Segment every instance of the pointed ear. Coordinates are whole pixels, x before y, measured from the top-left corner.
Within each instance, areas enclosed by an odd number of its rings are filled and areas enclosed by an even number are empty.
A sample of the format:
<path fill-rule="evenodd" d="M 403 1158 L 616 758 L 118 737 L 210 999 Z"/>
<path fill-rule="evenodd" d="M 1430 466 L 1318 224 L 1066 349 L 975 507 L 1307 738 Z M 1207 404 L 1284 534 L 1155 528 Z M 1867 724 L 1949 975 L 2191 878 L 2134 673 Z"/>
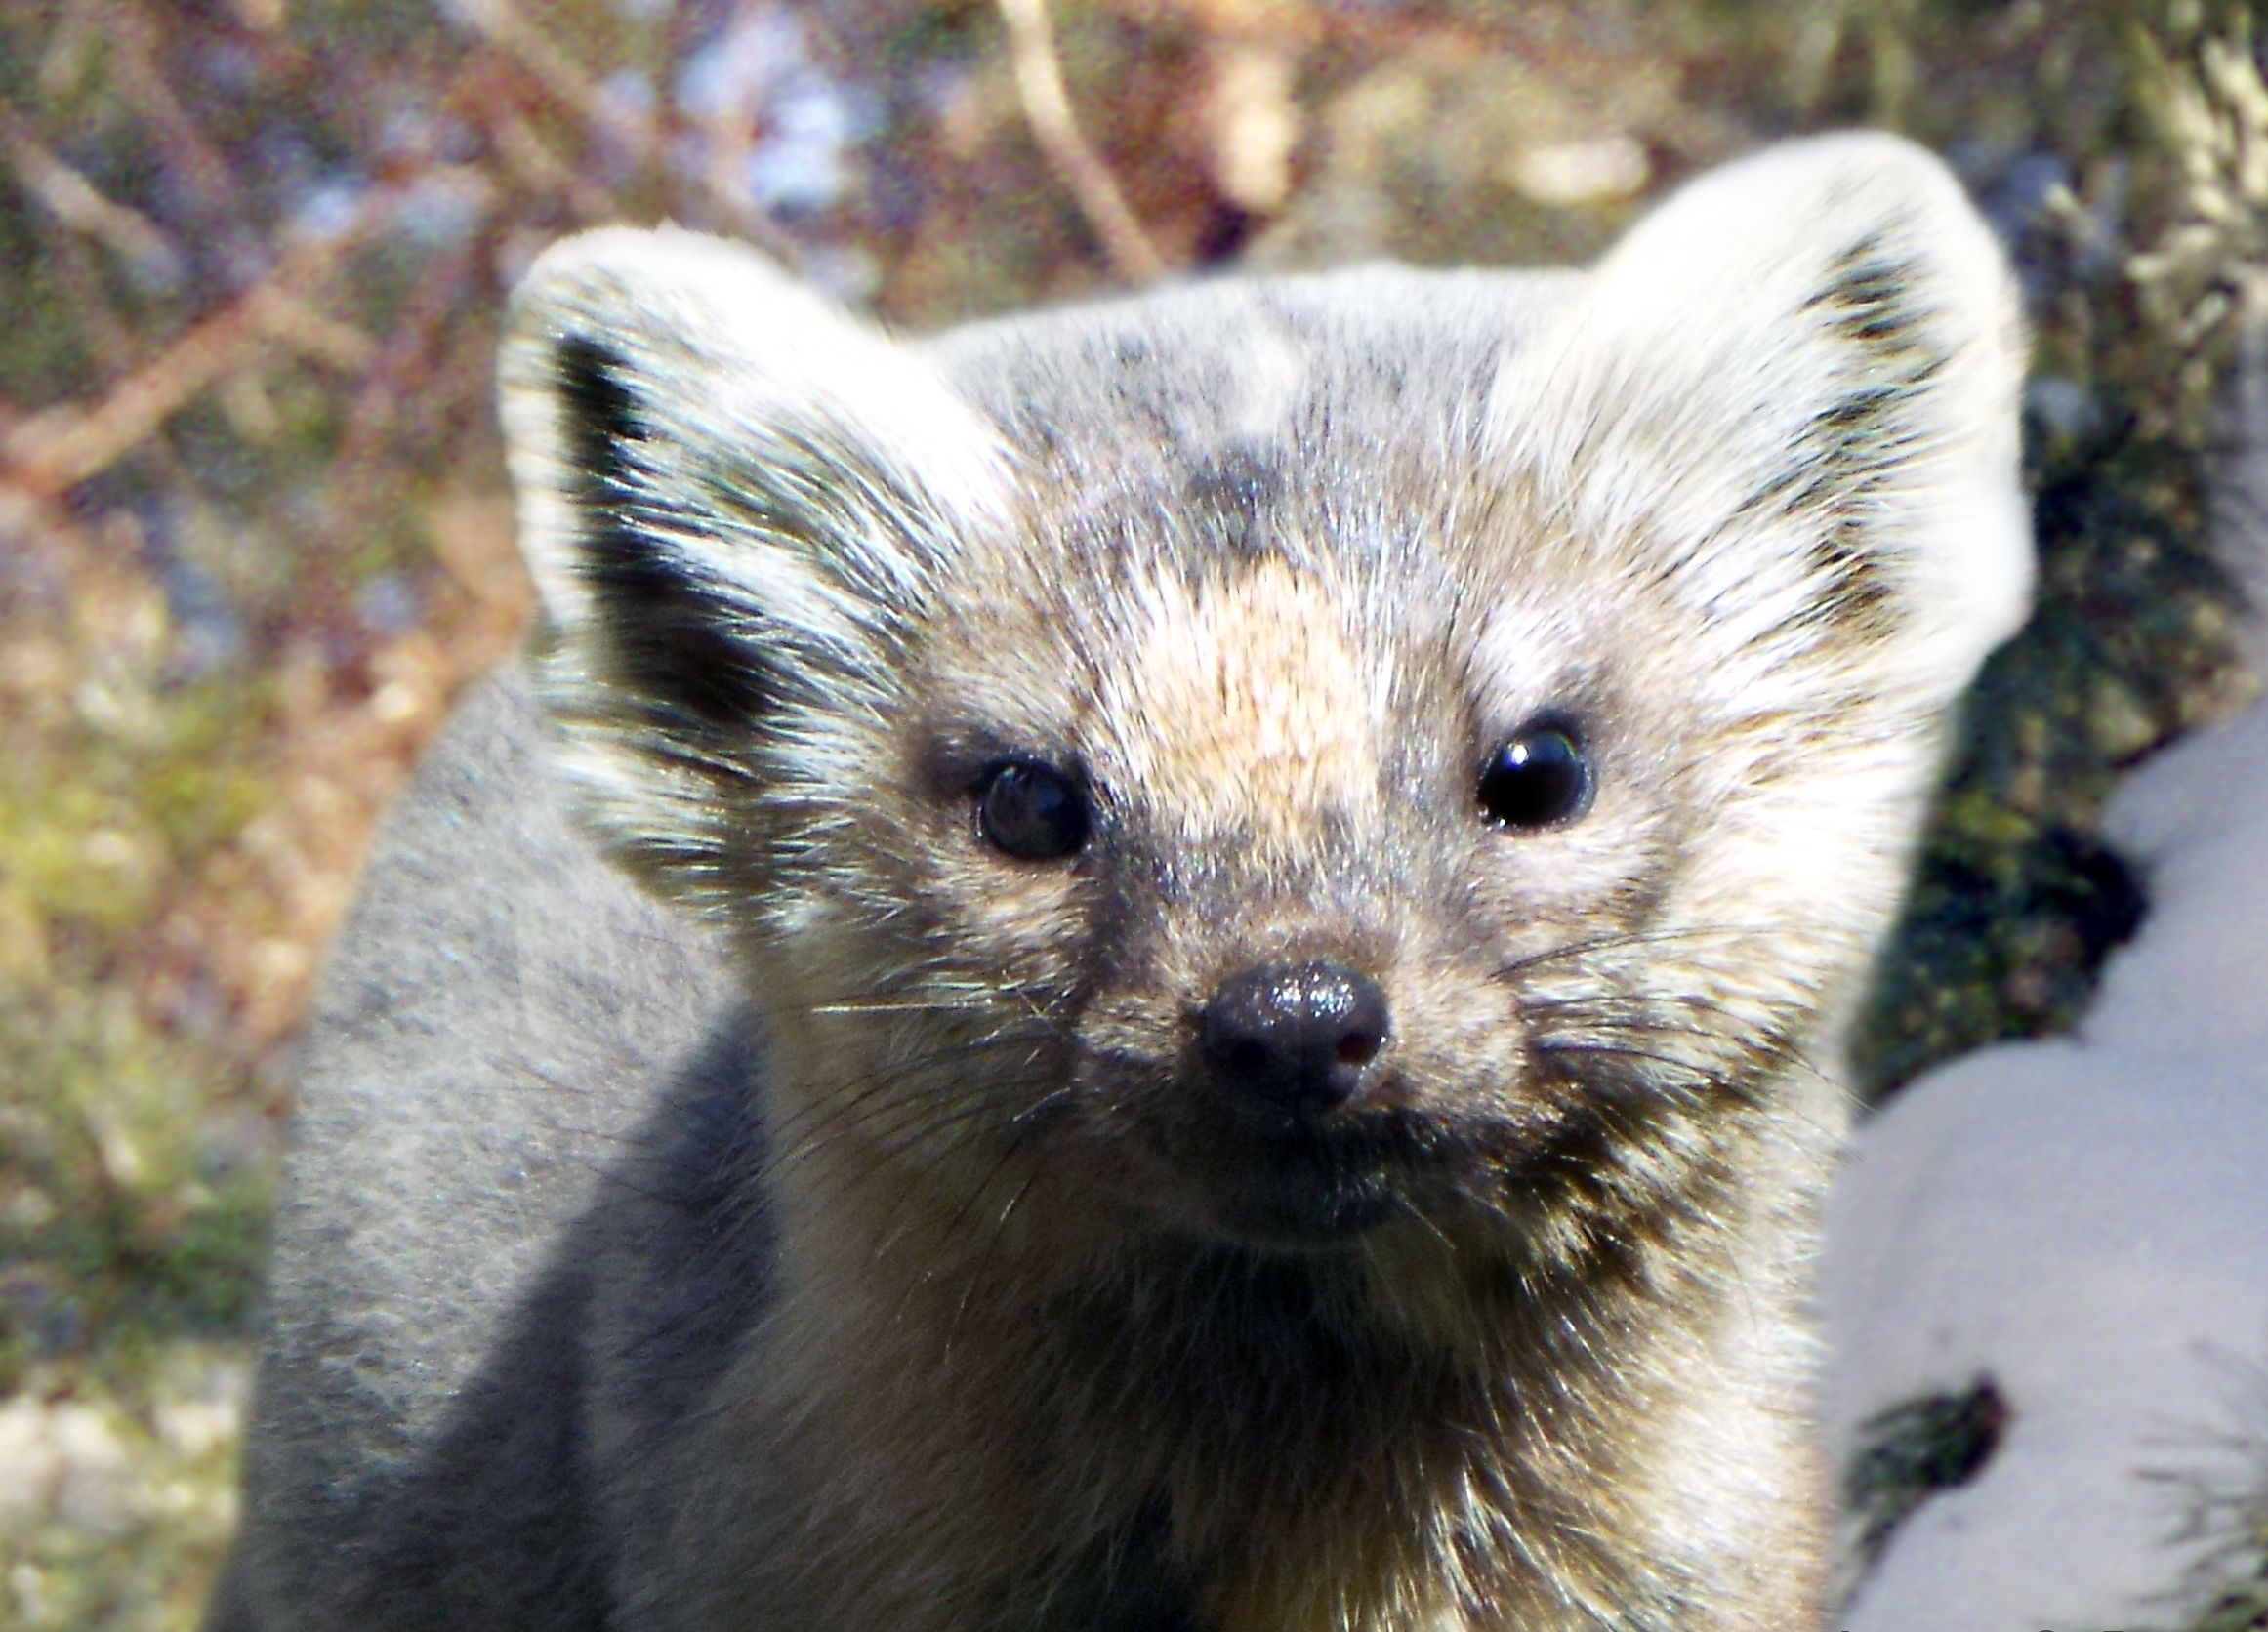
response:
<path fill-rule="evenodd" d="M 1580 286 L 1539 338 L 1509 360 L 1490 405 L 1490 435 L 1576 526 L 1609 537 L 1644 536 L 1668 555 L 1664 581 L 1707 607 L 1717 630 L 1744 632 L 1759 661 L 1776 661 L 1842 634 L 1865 642 L 1884 673 L 1942 703 L 2028 614 L 2033 566 L 2028 510 L 2019 483 L 2019 399 L 2026 350 L 2014 286 L 1992 235 L 1942 162 L 1895 137 L 1856 134 L 1792 143 L 1708 175 L 1645 218 Z"/>
<path fill-rule="evenodd" d="M 537 687 L 565 731 L 569 763 L 602 831 L 670 887 L 713 869 L 728 803 L 718 781 L 764 777 L 763 743 L 804 699 L 882 681 L 890 648 L 921 610 L 937 568 L 972 531 L 1004 525 L 1009 481 L 998 439 L 925 360 L 853 320 L 755 253 L 717 239 L 669 229 L 599 231 L 559 244 L 539 260 L 515 295 L 500 365 L 500 408 L 516 493 L 520 543 L 538 591 Z"/>

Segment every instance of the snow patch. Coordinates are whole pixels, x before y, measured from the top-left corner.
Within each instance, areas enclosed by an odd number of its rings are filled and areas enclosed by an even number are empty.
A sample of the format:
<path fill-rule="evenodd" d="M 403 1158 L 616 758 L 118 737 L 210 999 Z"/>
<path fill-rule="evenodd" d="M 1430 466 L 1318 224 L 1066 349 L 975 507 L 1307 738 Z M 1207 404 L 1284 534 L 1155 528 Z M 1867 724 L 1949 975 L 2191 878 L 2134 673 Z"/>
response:
<path fill-rule="evenodd" d="M 2106 830 L 2148 880 L 2152 911 L 2134 943 L 2113 959 L 2091 1013 L 2073 1039 L 1994 1048 L 1925 1075 L 1867 1126 L 1831 1204 L 1822 1298 L 1833 1346 L 1824 1405 L 1834 1453 L 1847 1463 L 1870 1417 L 1923 1394 L 1957 1392 L 1990 1376 L 2010 1410 L 1999 1450 L 1971 1483 L 1931 1497 L 1894 1537 L 1839 1623 L 1855 1632 L 2090 1632 L 2178 1620 L 2173 1592 L 2197 1569 L 2210 1541 L 2188 1525 L 2202 1493 L 2268 1483 L 2268 1448 L 2257 1440 L 2268 1348 L 2268 709 L 2257 709 L 2153 760 L 2112 806 Z"/>

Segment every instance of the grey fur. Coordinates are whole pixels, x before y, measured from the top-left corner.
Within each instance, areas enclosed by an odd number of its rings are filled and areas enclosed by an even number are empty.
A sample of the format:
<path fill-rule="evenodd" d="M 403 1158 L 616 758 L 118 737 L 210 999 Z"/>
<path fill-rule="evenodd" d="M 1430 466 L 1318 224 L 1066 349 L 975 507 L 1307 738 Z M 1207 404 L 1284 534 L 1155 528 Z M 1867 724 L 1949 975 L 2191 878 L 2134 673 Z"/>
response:
<path fill-rule="evenodd" d="M 210 1621 L 216 1632 L 308 1628 L 1316 1632 L 1794 1627 L 1818 1611 L 1824 1528 L 1803 1423 L 1811 1219 L 1844 1114 L 1823 1061 L 1894 905 L 1952 699 L 2023 608 L 2030 557 L 2012 462 L 2020 340 L 1997 252 L 1935 161 L 1882 138 L 1789 147 L 1703 182 L 1589 274 L 1359 273 L 1206 285 L 896 346 L 857 327 L 748 254 L 685 235 L 598 234 L 548 256 L 519 297 L 502 374 L 524 540 L 545 606 L 532 665 L 473 700 L 387 830 L 309 1029 L 247 1469 L 247 1530 Z M 1351 1181 L 1239 1132 L 1188 1027 L 1226 975 L 1295 955 L 1350 960 L 1391 992 L 1394 1022 Z M 1538 717 L 1577 720 L 1600 789 L 1580 821 L 1507 836 L 1477 819 L 1471 781 L 1494 745 Z M 1004 756 L 1073 768 L 1093 794 L 1094 839 L 1063 862 L 1011 861 L 978 838 L 972 800 Z M 1350 1234 L 1311 1221 L 1343 1182 L 1391 1197 L 1384 1220 Z M 604 862 L 600 846 L 676 908 L 652 906 Z"/>

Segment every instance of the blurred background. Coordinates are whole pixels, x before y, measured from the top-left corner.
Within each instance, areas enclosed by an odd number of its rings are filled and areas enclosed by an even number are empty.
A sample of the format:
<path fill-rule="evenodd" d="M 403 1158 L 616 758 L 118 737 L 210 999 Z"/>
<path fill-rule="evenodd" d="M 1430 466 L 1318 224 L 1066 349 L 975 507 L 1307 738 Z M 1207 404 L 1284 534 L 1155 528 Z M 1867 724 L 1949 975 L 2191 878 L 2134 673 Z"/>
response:
<path fill-rule="evenodd" d="M 233 1455 L 294 1025 L 379 810 L 463 684 L 511 651 L 527 609 L 488 398 L 501 300 L 542 245 L 584 224 L 666 219 L 752 238 L 841 298 L 912 329 L 1221 267 L 1587 259 L 1649 197 L 1716 160 L 1794 132 L 1864 123 L 1906 131 L 1954 162 L 2016 256 L 2039 339 L 2027 417 L 2046 564 L 2041 617 L 1990 671 L 1930 842 L 1928 868 L 1868 1026 L 1860 1089 L 1876 1096 L 1946 1052 L 2067 1023 L 2143 900 L 2092 831 L 2096 806 L 2122 767 L 2247 695 L 2228 578 L 2206 550 L 2215 394 L 2268 210 L 2268 116 L 2247 6 L 2108 0 L 0 0 L 0 1628 L 187 1628 L 231 1526 Z"/>

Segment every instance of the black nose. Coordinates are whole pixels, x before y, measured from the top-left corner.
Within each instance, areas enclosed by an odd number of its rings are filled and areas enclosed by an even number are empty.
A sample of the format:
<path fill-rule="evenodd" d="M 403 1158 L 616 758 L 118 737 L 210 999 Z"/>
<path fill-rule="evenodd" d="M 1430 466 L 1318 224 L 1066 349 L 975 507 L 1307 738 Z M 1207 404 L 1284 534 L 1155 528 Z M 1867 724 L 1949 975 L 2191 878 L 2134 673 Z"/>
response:
<path fill-rule="evenodd" d="M 1388 1006 L 1379 987 L 1365 975 L 1332 960 L 1256 965 L 1222 983 L 1203 1011 L 1202 1043 L 1226 1085 L 1286 1111 L 1312 1116 L 1344 1104 L 1358 1092 L 1367 1068 L 1384 1046 L 1389 1029 Z"/>

